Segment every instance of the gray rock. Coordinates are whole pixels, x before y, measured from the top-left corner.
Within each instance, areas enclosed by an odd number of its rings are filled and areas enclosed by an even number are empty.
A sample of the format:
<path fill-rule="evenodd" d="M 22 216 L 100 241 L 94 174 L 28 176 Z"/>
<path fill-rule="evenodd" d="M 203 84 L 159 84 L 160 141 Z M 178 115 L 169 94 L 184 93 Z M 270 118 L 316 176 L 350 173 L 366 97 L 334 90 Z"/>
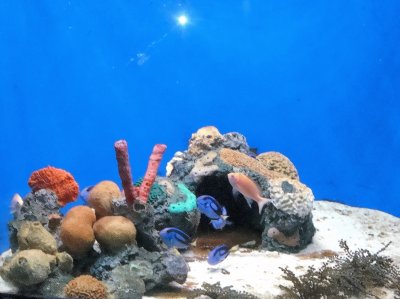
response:
<path fill-rule="evenodd" d="M 156 287 L 162 287 L 173 281 L 183 283 L 186 279 L 189 269 L 184 259 L 178 252 L 174 250 L 162 252 L 150 252 L 142 248 L 135 246 L 129 246 L 124 250 L 115 255 L 102 254 L 90 268 L 90 273 L 98 279 L 106 281 L 111 284 L 115 283 L 112 276 L 114 269 L 118 269 L 115 273 L 120 276 L 129 276 L 132 271 L 144 282 L 146 291 L 150 290 Z"/>

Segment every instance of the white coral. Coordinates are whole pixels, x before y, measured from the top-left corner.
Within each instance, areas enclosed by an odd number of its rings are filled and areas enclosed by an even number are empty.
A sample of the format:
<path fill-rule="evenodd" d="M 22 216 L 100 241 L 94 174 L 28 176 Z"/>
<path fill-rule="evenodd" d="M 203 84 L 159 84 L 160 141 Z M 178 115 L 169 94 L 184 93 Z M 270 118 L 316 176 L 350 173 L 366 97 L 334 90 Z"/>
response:
<path fill-rule="evenodd" d="M 276 208 L 285 212 L 289 214 L 296 215 L 303 218 L 310 214 L 312 210 L 314 200 L 314 196 L 311 189 L 306 186 L 298 181 L 285 178 L 281 178 L 277 179 L 273 179 L 269 180 L 269 185 L 268 189 L 269 195 L 273 203 Z"/>

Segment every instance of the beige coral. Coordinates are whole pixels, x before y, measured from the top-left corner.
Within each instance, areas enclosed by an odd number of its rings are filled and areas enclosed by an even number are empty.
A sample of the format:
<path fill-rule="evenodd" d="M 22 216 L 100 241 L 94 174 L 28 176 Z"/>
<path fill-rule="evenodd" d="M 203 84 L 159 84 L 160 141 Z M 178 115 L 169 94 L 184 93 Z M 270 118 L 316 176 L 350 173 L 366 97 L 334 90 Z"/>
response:
<path fill-rule="evenodd" d="M 212 126 L 207 126 L 199 129 L 196 133 L 192 134 L 189 144 L 188 153 L 192 155 L 197 156 L 201 155 L 205 150 L 209 150 L 216 144 L 223 141 L 223 136 L 216 127 Z"/>
<path fill-rule="evenodd" d="M 225 163 L 233 166 L 239 168 L 246 168 L 258 173 L 269 179 L 284 177 L 282 174 L 272 171 L 267 168 L 259 161 L 241 152 L 225 148 L 222 148 L 219 153 L 220 159 Z"/>
<path fill-rule="evenodd" d="M 56 257 L 53 255 L 49 255 L 38 249 L 31 249 L 27 250 L 23 250 L 12 256 L 11 260 L 0 268 L 0 275 L 4 280 L 9 281 L 17 285 L 29 286 L 38 284 L 44 281 L 52 271 L 56 263 Z"/>
<path fill-rule="evenodd" d="M 272 171 L 280 173 L 292 179 L 300 180 L 299 179 L 299 177 L 298 172 L 294 165 L 287 157 L 280 153 L 271 151 L 272 152 L 266 152 L 258 155 L 256 158 L 258 160 L 268 169 Z"/>
<path fill-rule="evenodd" d="M 111 181 L 101 181 L 92 188 L 89 193 L 88 198 L 88 202 L 89 206 L 95 209 L 97 218 L 100 218 L 106 216 L 112 215 L 112 200 L 121 197 L 121 192 L 118 185 Z"/>
<path fill-rule="evenodd" d="M 72 280 L 66 285 L 64 289 L 64 293 L 67 298 L 93 299 L 107 299 L 107 289 L 105 285 L 100 281 L 93 277 L 89 275 L 82 275 L 77 277 Z"/>
<path fill-rule="evenodd" d="M 289 214 L 296 215 L 300 217 L 305 217 L 311 213 L 313 205 L 314 200 L 314 196 L 311 189 L 297 180 L 292 180 L 287 178 L 270 179 L 269 182 L 268 192 L 272 202 L 276 208 L 285 212 Z"/>
<path fill-rule="evenodd" d="M 28 221 L 22 223 L 20 230 L 18 231 L 17 238 L 20 250 L 31 249 L 39 249 L 46 253 L 53 254 L 57 251 L 57 244 L 55 238 L 43 227 L 41 223 L 37 221 L 34 222 Z"/>

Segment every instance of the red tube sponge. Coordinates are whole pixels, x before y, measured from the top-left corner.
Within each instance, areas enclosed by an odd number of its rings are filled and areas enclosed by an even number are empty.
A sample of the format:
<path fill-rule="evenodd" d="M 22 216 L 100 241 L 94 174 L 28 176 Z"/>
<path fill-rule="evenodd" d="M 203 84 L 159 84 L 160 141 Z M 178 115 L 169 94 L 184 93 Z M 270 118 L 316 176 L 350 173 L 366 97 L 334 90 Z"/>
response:
<path fill-rule="evenodd" d="M 59 205 L 63 206 L 69 202 L 73 202 L 77 199 L 79 192 L 79 187 L 73 176 L 68 172 L 62 169 L 57 168 L 49 166 L 33 172 L 30 177 L 28 183 L 32 190 L 35 192 L 41 189 L 48 189 L 54 192 L 57 196 Z"/>
<path fill-rule="evenodd" d="M 154 182 L 157 175 L 157 171 L 161 160 L 164 153 L 167 147 L 166 145 L 162 144 L 156 144 L 153 149 L 152 153 L 150 157 L 147 170 L 142 183 L 141 184 L 139 188 L 139 192 L 138 199 L 144 203 L 148 202 L 147 201 L 150 190 Z"/>
<path fill-rule="evenodd" d="M 132 205 L 135 199 L 135 192 L 131 172 L 131 166 L 130 168 L 128 149 L 127 142 L 124 140 L 120 140 L 115 142 L 114 146 L 116 154 L 116 157 L 118 165 L 119 175 L 121 179 L 125 195 L 126 200 L 128 205 Z"/>

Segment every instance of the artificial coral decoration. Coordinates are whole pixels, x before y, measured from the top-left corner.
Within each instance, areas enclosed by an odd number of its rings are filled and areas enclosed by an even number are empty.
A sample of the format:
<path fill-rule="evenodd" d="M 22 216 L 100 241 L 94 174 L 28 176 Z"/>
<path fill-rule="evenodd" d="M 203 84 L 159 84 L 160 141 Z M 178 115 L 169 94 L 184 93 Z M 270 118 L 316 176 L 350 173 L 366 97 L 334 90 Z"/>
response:
<path fill-rule="evenodd" d="M 150 190 L 156 178 L 159 165 L 163 155 L 167 147 L 166 145 L 162 144 L 156 144 L 153 148 L 153 150 L 151 155 L 149 159 L 148 167 L 142 183 L 139 188 L 139 194 L 138 198 L 141 202 L 146 203 L 150 192 Z"/>
<path fill-rule="evenodd" d="M 133 182 L 132 178 L 130 165 L 129 161 L 128 146 L 126 140 L 120 140 L 115 142 L 114 146 L 116 154 L 116 157 L 118 165 L 119 175 L 121 179 L 126 199 L 128 205 L 132 205 L 135 200 L 135 187 L 133 186 Z"/>
<path fill-rule="evenodd" d="M 120 140 L 114 143 L 114 147 L 116 152 L 116 156 L 118 164 L 119 173 L 122 183 L 126 200 L 128 205 L 132 205 L 135 200 L 138 199 L 143 203 L 147 203 L 148 197 L 152 186 L 154 182 L 157 175 L 157 171 L 161 160 L 164 153 L 166 149 L 166 145 L 162 144 L 156 144 L 153 149 L 152 153 L 150 157 L 147 170 L 140 187 L 135 187 L 133 184 L 129 159 L 127 142 L 124 140 Z"/>
<path fill-rule="evenodd" d="M 79 192 L 79 187 L 73 176 L 68 172 L 62 169 L 57 168 L 49 166 L 33 172 L 30 177 L 28 183 L 32 190 L 35 192 L 41 189 L 48 189 L 54 192 L 57 196 L 59 205 L 62 206 L 77 199 Z"/>

